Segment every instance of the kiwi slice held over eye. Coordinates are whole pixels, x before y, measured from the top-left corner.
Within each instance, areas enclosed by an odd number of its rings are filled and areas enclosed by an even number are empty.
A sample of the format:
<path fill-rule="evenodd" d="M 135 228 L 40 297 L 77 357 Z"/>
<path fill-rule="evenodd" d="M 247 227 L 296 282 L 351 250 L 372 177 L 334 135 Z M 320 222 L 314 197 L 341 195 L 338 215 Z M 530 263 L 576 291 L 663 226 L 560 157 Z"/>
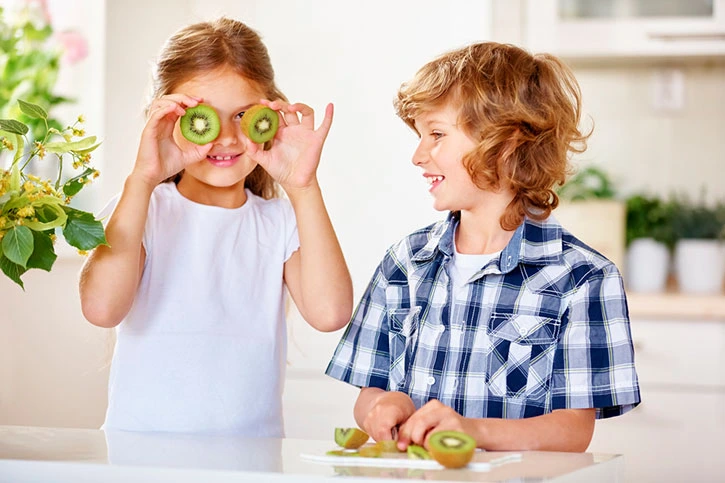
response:
<path fill-rule="evenodd" d="M 364 444 L 369 439 L 369 435 L 365 432 L 357 428 L 335 428 L 334 436 L 335 438 L 335 442 L 340 446 L 347 449 L 353 449 L 358 448 Z"/>
<path fill-rule="evenodd" d="M 180 120 L 180 129 L 183 136 L 188 140 L 199 145 L 203 145 L 213 141 L 217 138 L 220 132 L 220 120 L 215 110 L 210 106 L 204 104 L 200 104 L 194 107 L 188 108 Z"/>
<path fill-rule="evenodd" d="M 241 127 L 243 134 L 255 143 L 260 144 L 270 141 L 275 135 L 279 126 L 279 117 L 276 111 L 264 105 L 259 104 L 253 106 L 246 110 L 241 119 Z"/>
<path fill-rule="evenodd" d="M 437 462 L 447 468 L 460 468 L 465 466 L 472 460 L 476 447 L 476 442 L 472 437 L 464 433 L 456 431 L 438 431 L 431 435 L 429 441 L 429 449 L 430 453 Z"/>

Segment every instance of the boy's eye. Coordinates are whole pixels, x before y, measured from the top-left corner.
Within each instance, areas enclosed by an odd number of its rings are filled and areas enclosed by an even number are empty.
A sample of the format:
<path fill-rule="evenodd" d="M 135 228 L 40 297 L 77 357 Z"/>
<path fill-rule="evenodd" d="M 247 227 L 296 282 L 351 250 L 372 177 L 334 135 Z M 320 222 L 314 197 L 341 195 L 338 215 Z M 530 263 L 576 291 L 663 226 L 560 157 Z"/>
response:
<path fill-rule="evenodd" d="M 439 139 L 444 136 L 442 132 L 434 131 L 432 133 L 431 131 L 431 136 L 435 139 Z"/>

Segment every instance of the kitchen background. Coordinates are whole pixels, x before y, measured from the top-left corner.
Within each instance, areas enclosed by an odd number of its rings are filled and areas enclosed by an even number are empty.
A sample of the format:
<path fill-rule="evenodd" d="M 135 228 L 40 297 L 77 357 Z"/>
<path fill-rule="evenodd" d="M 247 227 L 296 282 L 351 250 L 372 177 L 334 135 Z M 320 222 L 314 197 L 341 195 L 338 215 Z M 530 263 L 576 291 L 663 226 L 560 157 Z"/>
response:
<path fill-rule="evenodd" d="M 143 120 L 151 64 L 163 41 L 182 25 L 224 14 L 241 19 L 260 32 L 269 49 L 280 86 L 290 99 L 306 102 L 322 113 L 327 102 L 335 102 L 335 118 L 319 171 L 320 184 L 352 274 L 357 299 L 388 245 L 410 231 L 444 216 L 434 211 L 422 177 L 410 161 L 417 137 L 393 113 L 392 100 L 398 86 L 434 55 L 472 41 L 497 40 L 560 54 L 571 64 L 582 87 L 585 114 L 595 127 L 588 151 L 574 160 L 578 169 L 596 168 L 611 180 L 614 198 L 565 203 L 554 215 L 614 259 L 628 273 L 623 222 L 625 199 L 637 193 L 665 198 L 675 191 L 698 200 L 702 193 L 710 206 L 725 198 L 725 37 L 724 1 L 562 0 L 560 11 L 555 0 L 416 0 L 349 2 L 322 0 L 264 2 L 231 0 L 47 0 L 54 30 L 78 32 L 88 50 L 77 44 L 77 59 L 64 59 L 56 90 L 78 100 L 54 111 L 57 118 L 73 120 L 81 112 L 87 117 L 86 131 L 104 139 L 93 159 L 102 176 L 76 199 L 79 207 L 96 211 L 119 190 L 133 163 Z M 667 287 L 628 293 L 644 403 L 626 416 L 599 422 L 590 450 L 626 454 L 628 480 L 713 480 L 725 475 L 725 464 L 717 452 L 725 424 L 725 302 L 721 285 L 706 293 L 683 293 L 672 271 Z M 83 259 L 69 247 L 58 246 L 60 256 L 51 273 L 32 271 L 24 276 L 25 290 L 0 276 L 0 424 L 98 428 L 103 421 L 113 333 L 89 325 L 81 316 L 77 294 L 77 276 Z M 292 307 L 290 316 L 288 380 L 285 395 L 287 436 L 329 438 L 334 426 L 354 425 L 351 408 L 357 391 L 322 375 L 341 333 L 323 334 L 309 329 Z M 666 16 L 653 40 L 643 33 L 651 25 L 632 16 L 633 7 L 657 5 L 699 13 L 714 9 L 713 19 Z M 598 16 L 583 26 L 557 18 L 557 12 L 574 15 L 589 11 Z M 0 0 L 2 7 L 20 4 L 23 0 Z M 602 203 L 615 205 L 613 211 L 599 212 Z M 648 266 L 653 273 L 661 264 Z"/>

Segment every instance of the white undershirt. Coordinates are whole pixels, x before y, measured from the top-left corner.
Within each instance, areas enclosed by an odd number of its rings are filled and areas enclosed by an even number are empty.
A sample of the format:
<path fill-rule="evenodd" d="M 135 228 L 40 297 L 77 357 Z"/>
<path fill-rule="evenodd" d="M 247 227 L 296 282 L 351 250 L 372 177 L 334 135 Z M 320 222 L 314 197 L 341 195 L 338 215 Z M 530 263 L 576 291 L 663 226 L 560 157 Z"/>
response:
<path fill-rule="evenodd" d="M 453 262 L 451 265 L 450 274 L 453 292 L 457 293 L 465 286 L 473 275 L 479 271 L 491 260 L 499 256 L 501 251 L 488 254 L 463 254 L 458 251 L 454 244 L 454 253 Z"/>

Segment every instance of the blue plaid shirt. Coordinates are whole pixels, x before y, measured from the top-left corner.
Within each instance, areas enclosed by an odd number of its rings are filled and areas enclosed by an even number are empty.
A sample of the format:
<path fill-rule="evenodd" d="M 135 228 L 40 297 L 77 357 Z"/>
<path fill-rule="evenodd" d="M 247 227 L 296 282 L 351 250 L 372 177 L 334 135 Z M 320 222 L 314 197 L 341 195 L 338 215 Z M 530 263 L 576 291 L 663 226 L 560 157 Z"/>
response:
<path fill-rule="evenodd" d="M 436 398 L 465 417 L 525 418 L 544 414 L 560 408 L 596 408 L 597 419 L 623 414 L 637 405 L 640 399 L 626 299 L 621 276 L 614 264 L 566 231 L 552 218 L 542 223 L 526 218 L 502 253 L 487 263 L 467 282 L 467 299 L 453 298 L 449 273 L 454 250 L 454 235 L 458 220 L 454 215 L 413 233 L 390 248 L 376 270 L 328 366 L 326 374 L 359 387 L 374 387 L 408 393 L 417 408 Z"/>

